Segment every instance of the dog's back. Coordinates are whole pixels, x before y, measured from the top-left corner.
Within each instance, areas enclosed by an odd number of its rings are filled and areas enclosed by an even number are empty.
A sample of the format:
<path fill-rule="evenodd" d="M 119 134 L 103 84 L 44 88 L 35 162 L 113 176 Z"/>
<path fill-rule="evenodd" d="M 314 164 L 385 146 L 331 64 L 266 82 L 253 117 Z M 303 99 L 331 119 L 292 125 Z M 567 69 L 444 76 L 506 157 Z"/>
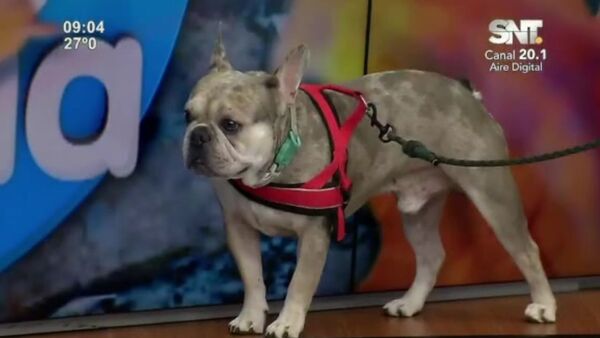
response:
<path fill-rule="evenodd" d="M 376 105 L 378 118 L 383 124 L 388 123 L 394 127 L 396 134 L 406 139 L 412 139 L 420 141 L 433 151 L 451 157 L 480 159 L 495 158 L 504 158 L 508 155 L 506 143 L 501 127 L 486 110 L 479 95 L 460 82 L 435 73 L 411 70 L 403 70 L 370 74 L 343 85 L 363 92 L 367 100 Z M 426 169 L 435 169 L 426 177 L 441 184 L 445 175 L 440 175 L 441 169 L 434 168 L 427 162 L 416 159 L 410 159 L 402 153 L 400 145 L 392 143 L 383 145 L 378 139 L 378 130 L 371 126 L 369 119 L 365 119 L 360 125 L 350 147 L 350 173 L 355 183 L 354 191 L 356 199 L 349 206 L 349 212 L 353 212 L 373 194 L 390 191 L 390 184 L 397 182 L 399 177 Z M 335 105 L 347 106 L 352 104 L 351 99 L 337 96 L 331 98 Z M 344 120 L 352 109 L 337 109 Z M 451 179 L 446 185 L 448 189 L 453 186 Z M 371 173 L 368 177 L 363 173 Z"/>

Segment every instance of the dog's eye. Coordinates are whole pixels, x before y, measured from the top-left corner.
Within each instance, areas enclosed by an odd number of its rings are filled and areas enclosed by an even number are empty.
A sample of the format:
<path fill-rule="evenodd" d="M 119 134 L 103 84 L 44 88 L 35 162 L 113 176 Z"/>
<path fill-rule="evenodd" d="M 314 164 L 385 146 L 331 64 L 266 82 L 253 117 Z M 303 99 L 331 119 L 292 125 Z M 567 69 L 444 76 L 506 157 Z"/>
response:
<path fill-rule="evenodd" d="M 220 120 L 220 127 L 227 133 L 234 133 L 238 131 L 241 127 L 241 125 L 237 122 L 231 119 L 227 118 Z"/>
<path fill-rule="evenodd" d="M 191 112 L 189 109 L 185 109 L 184 113 L 184 117 L 187 124 L 188 124 L 192 121 L 192 117 Z"/>

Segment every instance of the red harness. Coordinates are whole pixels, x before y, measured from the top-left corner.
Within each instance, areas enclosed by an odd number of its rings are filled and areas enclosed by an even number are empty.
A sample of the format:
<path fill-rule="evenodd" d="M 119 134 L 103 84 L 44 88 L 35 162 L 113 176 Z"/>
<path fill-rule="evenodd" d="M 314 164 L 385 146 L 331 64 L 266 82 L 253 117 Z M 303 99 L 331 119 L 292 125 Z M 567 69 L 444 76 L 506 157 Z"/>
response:
<path fill-rule="evenodd" d="M 280 184 L 272 183 L 262 187 L 255 188 L 247 186 L 239 179 L 230 181 L 236 189 L 247 197 L 259 203 L 278 209 L 296 213 L 312 215 L 333 215 L 336 219 L 336 240 L 341 241 L 346 235 L 344 209 L 348 202 L 352 183 L 347 174 L 348 146 L 354 131 L 366 113 L 367 103 L 360 92 L 333 85 L 302 84 L 299 88 L 309 96 L 319 111 L 328 130 L 329 134 L 332 152 L 332 161 L 318 174 L 306 183 L 296 184 Z M 354 111 L 341 126 L 333 105 L 324 94 L 324 90 L 330 90 L 342 93 L 356 98 L 358 103 Z"/>

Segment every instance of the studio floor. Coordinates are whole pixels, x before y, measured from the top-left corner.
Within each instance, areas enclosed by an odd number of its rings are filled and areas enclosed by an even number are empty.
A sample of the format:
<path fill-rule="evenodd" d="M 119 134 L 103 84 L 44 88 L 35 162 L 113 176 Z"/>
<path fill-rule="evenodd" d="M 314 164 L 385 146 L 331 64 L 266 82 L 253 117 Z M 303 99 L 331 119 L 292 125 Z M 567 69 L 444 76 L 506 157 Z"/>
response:
<path fill-rule="evenodd" d="M 522 315 L 524 309 L 528 302 L 528 297 L 523 296 L 448 302 L 429 303 L 421 314 L 413 318 L 403 319 L 386 317 L 380 308 L 367 308 L 346 310 L 311 312 L 308 316 L 303 337 L 379 337 L 424 336 L 502 335 L 553 335 L 600 334 L 600 290 L 558 294 L 559 314 L 557 323 L 550 325 L 531 324 L 524 321 Z M 228 319 L 159 325 L 110 329 L 30 336 L 26 338 L 177 338 L 200 337 L 205 338 L 232 337 L 227 332 Z"/>

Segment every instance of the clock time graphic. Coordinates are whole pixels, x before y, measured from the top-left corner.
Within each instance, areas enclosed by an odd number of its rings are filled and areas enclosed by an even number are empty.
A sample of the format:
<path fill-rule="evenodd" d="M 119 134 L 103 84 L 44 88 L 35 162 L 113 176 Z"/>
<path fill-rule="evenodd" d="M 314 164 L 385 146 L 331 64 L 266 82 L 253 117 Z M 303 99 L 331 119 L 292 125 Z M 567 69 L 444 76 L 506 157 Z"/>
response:
<path fill-rule="evenodd" d="M 65 35 L 64 40 L 64 49 L 70 50 L 77 49 L 83 46 L 91 50 L 96 49 L 97 45 L 97 39 L 95 35 L 103 34 L 105 31 L 104 20 L 96 21 L 67 20 L 63 22 L 62 30 Z"/>

